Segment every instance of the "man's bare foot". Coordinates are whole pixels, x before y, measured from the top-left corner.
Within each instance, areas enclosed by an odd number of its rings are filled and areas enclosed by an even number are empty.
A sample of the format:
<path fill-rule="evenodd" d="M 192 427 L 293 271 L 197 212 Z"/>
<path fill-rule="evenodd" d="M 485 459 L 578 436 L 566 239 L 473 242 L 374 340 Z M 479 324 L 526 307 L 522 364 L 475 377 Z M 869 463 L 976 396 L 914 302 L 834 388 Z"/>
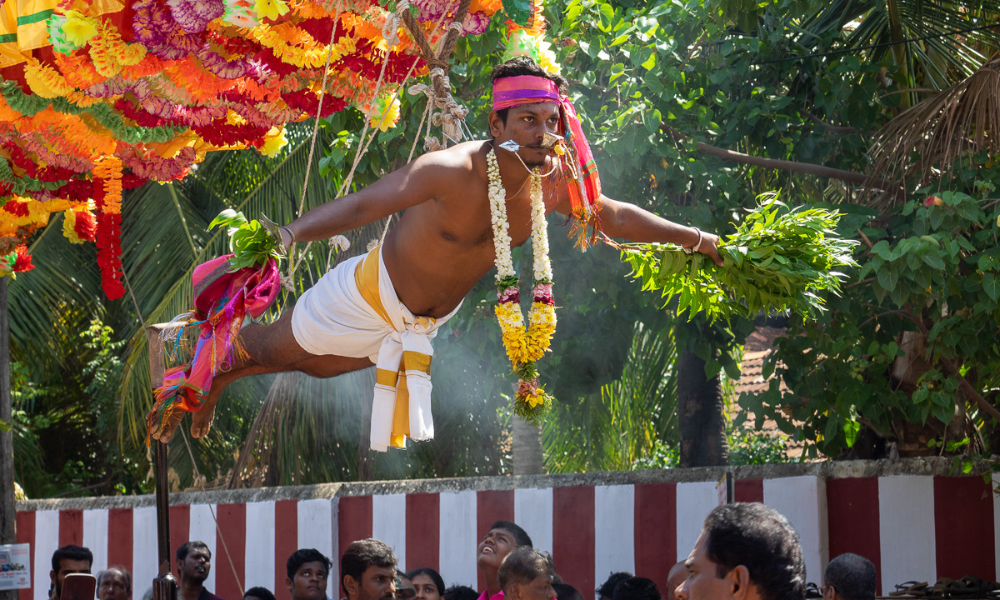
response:
<path fill-rule="evenodd" d="M 164 443 L 169 442 L 181 421 L 185 411 L 175 410 L 170 416 L 162 420 L 158 416 L 153 418 L 150 427 L 150 438 Z"/>
<path fill-rule="evenodd" d="M 210 394 L 210 398 L 204 403 L 200 409 L 192 414 L 192 422 L 190 431 L 193 438 L 202 438 L 208 435 L 211 428 L 214 417 L 216 405 L 221 395 L 221 389 L 217 392 L 213 389 L 214 393 Z"/>

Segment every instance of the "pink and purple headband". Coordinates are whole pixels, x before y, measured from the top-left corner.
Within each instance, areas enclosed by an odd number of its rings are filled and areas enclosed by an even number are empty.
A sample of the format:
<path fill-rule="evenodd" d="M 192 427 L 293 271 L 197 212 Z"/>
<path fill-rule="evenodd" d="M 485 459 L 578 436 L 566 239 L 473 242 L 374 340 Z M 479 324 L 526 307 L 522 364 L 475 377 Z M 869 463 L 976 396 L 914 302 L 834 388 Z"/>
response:
<path fill-rule="evenodd" d="M 562 99 L 556 83 L 546 78 L 535 76 L 523 75 L 497 79 L 493 86 L 493 110 L 497 111 L 525 104 L 542 102 L 547 103 L 561 103 Z"/>

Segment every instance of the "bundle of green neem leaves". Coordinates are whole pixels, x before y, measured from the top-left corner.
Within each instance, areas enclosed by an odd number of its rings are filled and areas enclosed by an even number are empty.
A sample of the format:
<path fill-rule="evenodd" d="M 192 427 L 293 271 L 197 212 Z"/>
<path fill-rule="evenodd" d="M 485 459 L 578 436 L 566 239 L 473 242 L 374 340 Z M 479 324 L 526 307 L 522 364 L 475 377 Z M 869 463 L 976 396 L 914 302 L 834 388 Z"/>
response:
<path fill-rule="evenodd" d="M 678 314 L 688 313 L 689 318 L 700 312 L 713 321 L 719 318 L 728 320 L 735 314 L 754 318 L 761 310 L 782 312 L 793 311 L 803 315 L 814 315 L 825 310 L 823 292 L 839 294 L 841 281 L 848 276 L 841 270 L 856 265 L 851 253 L 858 242 L 841 238 L 835 230 L 841 214 L 834 210 L 801 207 L 790 209 L 772 195 L 737 226 L 736 232 L 720 241 L 719 253 L 725 264 L 720 268 L 708 257 L 699 253 L 687 255 L 679 246 L 652 244 L 622 246 L 623 257 L 633 268 L 633 276 L 642 280 L 644 290 L 661 290 L 668 303 L 676 297 Z"/>
<path fill-rule="evenodd" d="M 209 224 L 209 230 L 221 225 L 227 228 L 230 239 L 230 249 L 234 256 L 230 263 L 233 271 L 246 267 L 256 266 L 261 267 L 265 265 L 269 259 L 280 260 L 281 254 L 274 236 L 257 220 L 248 220 L 243 213 L 230 209 L 225 209 Z"/>

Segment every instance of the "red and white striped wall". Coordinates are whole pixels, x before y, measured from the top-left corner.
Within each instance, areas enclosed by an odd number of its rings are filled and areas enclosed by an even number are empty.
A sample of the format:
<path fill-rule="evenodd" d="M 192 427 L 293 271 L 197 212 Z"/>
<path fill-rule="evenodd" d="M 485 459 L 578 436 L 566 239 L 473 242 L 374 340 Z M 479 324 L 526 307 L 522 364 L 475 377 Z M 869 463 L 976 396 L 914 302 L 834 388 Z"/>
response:
<path fill-rule="evenodd" d="M 687 556 L 697 539 L 704 516 L 720 501 L 715 482 L 642 482 L 613 485 L 560 485 L 561 477 L 546 478 L 553 487 L 359 495 L 304 500 L 286 499 L 233 503 L 177 505 L 170 508 L 171 547 L 189 540 L 203 540 L 213 552 L 213 567 L 205 587 L 229 600 L 239 600 L 240 590 L 259 585 L 275 590 L 278 600 L 290 599 L 285 584 L 285 560 L 296 548 L 312 547 L 336 558 L 354 540 L 375 536 L 393 547 L 402 568 L 435 567 L 448 585 L 465 584 L 481 590 L 484 584 L 476 568 L 476 546 L 494 520 L 514 520 L 528 532 L 537 548 L 551 552 L 560 575 L 588 598 L 612 571 L 627 571 L 651 578 L 662 588 L 671 565 Z M 818 474 L 776 478 L 736 480 L 736 501 L 761 501 L 787 516 L 801 538 L 809 580 L 819 583 L 828 558 L 851 551 L 870 557 L 880 572 L 880 592 L 892 591 L 894 584 L 911 580 L 932 581 L 941 575 L 955 578 L 968 574 L 993 580 L 1000 571 L 1000 503 L 982 478 L 915 475 L 828 479 Z M 17 541 L 32 543 L 33 590 L 22 590 L 19 600 L 46 600 L 51 554 L 58 546 L 71 543 L 87 546 L 95 553 L 94 571 L 119 563 L 134 573 L 134 597 L 139 600 L 157 572 L 155 507 L 86 508 L 87 500 L 22 503 L 21 507 L 72 505 L 61 510 L 22 510 L 17 517 Z M 341 597 L 336 560 L 328 589 L 331 598 Z M 339 495 L 358 491 L 346 484 L 335 488 Z M 421 482 L 415 489 L 434 489 L 434 482 Z M 615 481 L 627 480 L 628 475 L 616 474 Z M 464 480 L 470 488 L 480 480 Z"/>

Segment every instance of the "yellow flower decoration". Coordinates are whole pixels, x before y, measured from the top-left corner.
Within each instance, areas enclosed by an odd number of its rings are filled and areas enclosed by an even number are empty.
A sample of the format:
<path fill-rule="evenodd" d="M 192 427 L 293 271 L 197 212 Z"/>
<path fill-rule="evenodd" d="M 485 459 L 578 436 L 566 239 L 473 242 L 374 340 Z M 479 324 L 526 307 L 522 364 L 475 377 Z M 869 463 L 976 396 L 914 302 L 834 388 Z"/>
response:
<path fill-rule="evenodd" d="M 255 0 L 255 9 L 258 19 L 268 18 L 274 20 L 289 12 L 289 8 L 287 4 L 284 0 Z"/>
<path fill-rule="evenodd" d="M 62 30 L 67 40 L 78 47 L 85 45 L 98 33 L 97 19 L 90 17 L 86 17 L 77 11 L 71 10 L 66 13 L 66 22 L 62 25 Z"/>
<path fill-rule="evenodd" d="M 261 154 L 270 158 L 275 157 L 282 148 L 287 145 L 287 141 L 284 128 L 272 128 L 265 137 L 265 141 L 260 150 Z"/>
<path fill-rule="evenodd" d="M 373 128 L 377 128 L 384 133 L 390 128 L 394 127 L 400 116 L 400 103 L 398 98 L 392 100 L 391 105 L 385 97 L 377 101 L 375 109 L 372 113 L 369 125 Z"/>

